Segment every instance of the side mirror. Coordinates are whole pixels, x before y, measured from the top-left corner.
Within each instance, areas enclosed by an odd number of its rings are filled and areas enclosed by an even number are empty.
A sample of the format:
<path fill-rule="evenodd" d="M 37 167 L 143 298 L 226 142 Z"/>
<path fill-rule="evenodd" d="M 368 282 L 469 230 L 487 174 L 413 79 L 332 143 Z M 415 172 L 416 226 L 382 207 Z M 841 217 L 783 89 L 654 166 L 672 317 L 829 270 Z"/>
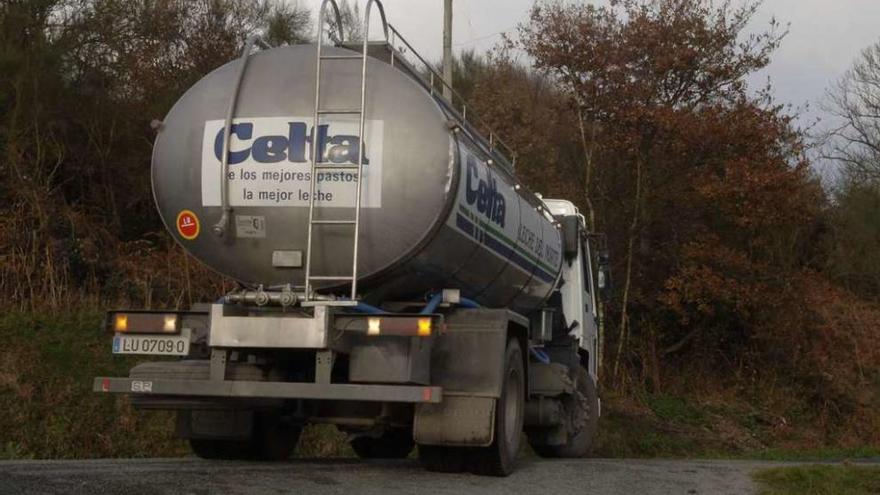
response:
<path fill-rule="evenodd" d="M 562 231 L 563 251 L 565 259 L 570 260 L 576 257 L 578 253 L 580 238 L 579 218 L 575 215 L 559 217 Z"/>
<path fill-rule="evenodd" d="M 606 302 L 610 299 L 610 295 L 612 284 L 610 269 L 610 257 L 607 250 L 601 250 L 597 256 L 597 286 L 599 295 L 602 301 Z"/>

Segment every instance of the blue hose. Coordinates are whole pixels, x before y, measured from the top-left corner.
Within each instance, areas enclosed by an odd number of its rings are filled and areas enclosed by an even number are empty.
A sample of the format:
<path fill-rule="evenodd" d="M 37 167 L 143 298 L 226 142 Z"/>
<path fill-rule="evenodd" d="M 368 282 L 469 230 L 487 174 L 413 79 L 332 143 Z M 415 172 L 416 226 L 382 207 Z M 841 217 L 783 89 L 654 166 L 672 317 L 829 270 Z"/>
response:
<path fill-rule="evenodd" d="M 433 314 L 436 310 L 439 305 L 442 301 L 442 293 L 436 293 L 431 297 L 426 305 L 420 312 L 421 315 Z"/>
<path fill-rule="evenodd" d="M 358 304 L 352 308 L 355 310 L 355 311 L 368 314 L 385 314 L 387 313 L 383 310 L 374 306 L 362 302 L 358 302 Z"/>
<path fill-rule="evenodd" d="M 529 349 L 531 355 L 536 358 L 536 360 L 544 364 L 550 364 L 551 362 L 549 357 L 543 350 L 533 347 Z"/>
<path fill-rule="evenodd" d="M 468 298 L 461 297 L 459 303 L 459 305 L 465 308 L 474 309 L 481 307 L 477 302 L 472 300 Z"/>
<path fill-rule="evenodd" d="M 436 310 L 442 301 L 442 293 L 437 293 L 432 295 L 425 307 L 421 310 L 420 314 L 426 315 L 427 314 L 433 314 Z M 473 309 L 481 307 L 478 303 L 468 298 L 460 297 L 459 300 L 458 305 L 464 308 Z"/>

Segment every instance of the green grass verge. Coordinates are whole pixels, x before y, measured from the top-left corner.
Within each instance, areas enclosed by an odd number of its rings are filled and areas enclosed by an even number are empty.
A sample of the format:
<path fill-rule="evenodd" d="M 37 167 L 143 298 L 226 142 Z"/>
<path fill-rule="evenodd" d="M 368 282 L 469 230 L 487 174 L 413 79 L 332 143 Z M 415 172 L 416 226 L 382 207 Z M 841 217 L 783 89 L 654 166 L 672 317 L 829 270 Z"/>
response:
<path fill-rule="evenodd" d="M 598 435 L 594 449 L 594 454 L 600 457 L 622 458 L 631 457 L 689 457 L 705 450 L 698 439 L 666 428 L 671 423 L 654 418 L 624 413 L 608 407 L 603 412 L 599 427 Z"/>
<path fill-rule="evenodd" d="M 169 413 L 141 413 L 133 410 L 127 398 L 93 393 L 91 389 L 93 377 L 99 375 L 126 376 L 129 368 L 137 362 L 133 359 L 113 356 L 110 351 L 111 338 L 102 328 L 102 314 L 93 311 L 60 314 L 44 313 L 10 313 L 0 316 L 0 335 L 5 346 L 0 357 L 0 458 L 68 458 L 125 456 L 130 457 L 180 455 L 188 451 L 183 442 L 173 438 L 173 416 Z"/>
<path fill-rule="evenodd" d="M 91 389 L 94 376 L 127 376 L 129 370 L 140 358 L 114 356 L 111 352 L 111 336 L 102 329 L 103 314 L 95 310 L 62 314 L 42 313 L 8 313 L 0 316 L 0 336 L 6 346 L 0 354 L 0 459 L 131 457 L 164 457 L 188 455 L 190 451 L 185 442 L 174 437 L 174 413 L 163 411 L 135 411 L 125 396 L 96 394 Z M 299 457 L 349 457 L 353 455 L 344 435 L 333 426 L 317 425 L 305 429 L 298 448 Z"/>
<path fill-rule="evenodd" d="M 799 450 L 791 449 L 772 449 L 750 452 L 738 457 L 745 459 L 776 461 L 823 461 L 827 462 L 840 461 L 851 459 L 857 459 L 880 458 L 880 448 L 874 447 L 846 448 L 840 448 L 829 447 L 825 448 Z"/>
<path fill-rule="evenodd" d="M 761 495 L 835 495 L 844 494 L 851 495 L 874 494 L 880 493 L 880 467 L 814 465 L 808 466 L 774 468 L 760 471 L 754 475 L 754 479 L 758 482 Z"/>

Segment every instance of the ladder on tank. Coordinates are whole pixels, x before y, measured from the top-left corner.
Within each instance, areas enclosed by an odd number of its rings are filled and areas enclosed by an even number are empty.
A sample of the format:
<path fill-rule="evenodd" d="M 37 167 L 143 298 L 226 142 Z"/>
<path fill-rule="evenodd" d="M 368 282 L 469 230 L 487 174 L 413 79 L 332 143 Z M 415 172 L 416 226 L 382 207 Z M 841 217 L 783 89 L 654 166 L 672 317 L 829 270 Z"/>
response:
<path fill-rule="evenodd" d="M 386 40 L 388 39 L 388 28 L 382 3 L 378 0 L 369 0 L 366 6 L 363 21 L 363 40 L 361 53 L 348 55 L 323 55 L 324 14 L 328 4 L 332 7 L 339 37 L 339 43 L 343 42 L 341 15 L 335 0 L 323 0 L 318 13 L 318 23 L 316 68 L 315 103 L 313 118 L 309 196 L 308 230 L 306 251 L 304 288 L 305 302 L 309 305 L 357 305 L 358 255 L 364 154 L 366 146 L 365 132 L 366 78 L 368 54 L 369 24 L 371 9 L 374 3 L 378 7 Z M 356 191 L 353 218 L 340 220 L 315 219 L 317 173 L 326 169 L 335 170 L 354 170 Z M 351 273 L 346 275 L 312 274 L 312 268 L 315 232 L 315 228 L 329 225 L 352 228 L 352 252 Z M 324 61 L 361 61 L 360 108 L 335 108 L 322 106 L 321 97 L 321 84 L 322 66 Z M 321 117 L 341 115 L 355 116 L 359 119 L 358 134 L 358 151 L 357 164 L 338 164 L 324 162 L 324 157 L 318 155 L 322 147 L 319 142 L 319 126 Z M 334 301 L 316 300 L 314 292 L 314 282 L 345 282 L 350 284 L 350 296 L 348 300 Z"/>

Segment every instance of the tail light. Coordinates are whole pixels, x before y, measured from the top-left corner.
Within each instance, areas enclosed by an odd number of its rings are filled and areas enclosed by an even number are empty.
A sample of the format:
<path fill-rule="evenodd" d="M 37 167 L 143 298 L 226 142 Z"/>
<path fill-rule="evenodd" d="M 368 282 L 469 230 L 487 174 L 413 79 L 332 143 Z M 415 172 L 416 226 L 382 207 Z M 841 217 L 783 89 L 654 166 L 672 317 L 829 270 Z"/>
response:
<path fill-rule="evenodd" d="M 149 312 L 128 311 L 126 312 L 112 312 L 108 313 L 107 324 L 109 330 L 116 333 L 155 334 L 176 334 L 180 333 L 180 315 L 173 313 Z"/>
<path fill-rule="evenodd" d="M 421 316 L 415 317 L 403 316 L 372 316 L 367 319 L 367 325 L 366 334 L 372 336 L 385 335 L 406 336 L 430 337 L 435 330 L 435 318 L 430 316 Z"/>

